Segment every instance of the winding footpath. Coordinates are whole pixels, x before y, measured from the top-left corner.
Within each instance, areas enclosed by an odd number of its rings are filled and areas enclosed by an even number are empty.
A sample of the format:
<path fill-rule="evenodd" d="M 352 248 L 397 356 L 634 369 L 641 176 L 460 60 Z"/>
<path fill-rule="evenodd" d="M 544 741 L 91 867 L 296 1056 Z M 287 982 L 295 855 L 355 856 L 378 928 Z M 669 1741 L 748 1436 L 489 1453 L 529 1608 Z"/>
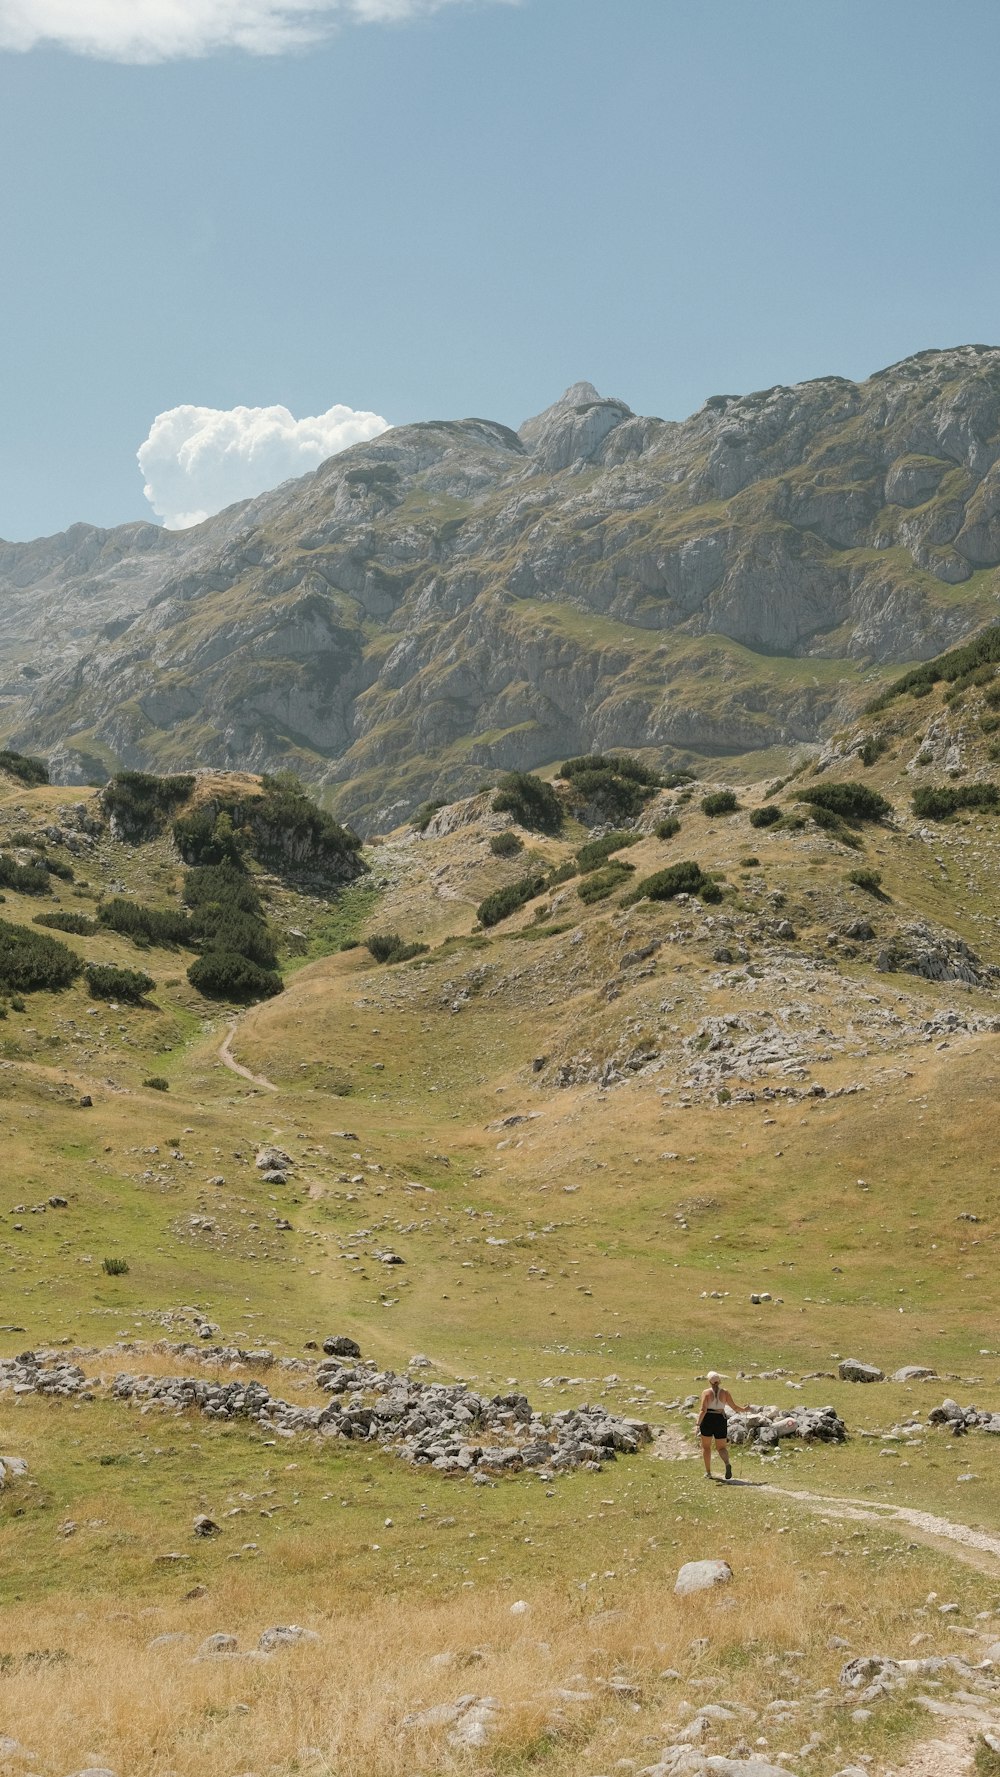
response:
<path fill-rule="evenodd" d="M 232 1053 L 232 1044 L 238 1025 L 238 1020 L 233 1020 L 218 1051 L 219 1059 L 229 1070 L 261 1089 L 277 1093 L 280 1089 L 265 1076 L 256 1074 L 235 1059 Z"/>

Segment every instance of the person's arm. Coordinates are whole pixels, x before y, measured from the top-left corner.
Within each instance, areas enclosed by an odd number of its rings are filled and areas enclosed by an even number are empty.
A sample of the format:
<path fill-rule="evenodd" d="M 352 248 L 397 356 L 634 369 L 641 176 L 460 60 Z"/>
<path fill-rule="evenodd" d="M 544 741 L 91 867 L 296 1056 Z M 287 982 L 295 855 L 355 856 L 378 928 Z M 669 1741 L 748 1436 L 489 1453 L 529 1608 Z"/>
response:
<path fill-rule="evenodd" d="M 729 1391 L 723 1391 L 723 1400 L 733 1411 L 739 1414 L 743 1414 L 750 1411 L 749 1406 L 741 1407 L 737 1405 Z"/>

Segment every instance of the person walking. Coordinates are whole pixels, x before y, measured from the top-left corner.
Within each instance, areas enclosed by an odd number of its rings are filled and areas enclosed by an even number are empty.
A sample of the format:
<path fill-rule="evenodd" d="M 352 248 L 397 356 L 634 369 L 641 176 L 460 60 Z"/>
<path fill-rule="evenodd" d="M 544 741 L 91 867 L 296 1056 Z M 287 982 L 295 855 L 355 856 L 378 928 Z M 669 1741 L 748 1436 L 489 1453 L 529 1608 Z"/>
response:
<path fill-rule="evenodd" d="M 717 1451 L 724 1463 L 726 1482 L 733 1478 L 728 1447 L 728 1427 L 726 1407 L 739 1414 L 750 1409 L 738 1407 L 730 1393 L 721 1386 L 722 1378 L 718 1372 L 710 1370 L 707 1374 L 708 1387 L 702 1393 L 699 1411 L 698 1426 L 707 1478 L 713 1478 L 711 1465 L 713 1439 Z"/>

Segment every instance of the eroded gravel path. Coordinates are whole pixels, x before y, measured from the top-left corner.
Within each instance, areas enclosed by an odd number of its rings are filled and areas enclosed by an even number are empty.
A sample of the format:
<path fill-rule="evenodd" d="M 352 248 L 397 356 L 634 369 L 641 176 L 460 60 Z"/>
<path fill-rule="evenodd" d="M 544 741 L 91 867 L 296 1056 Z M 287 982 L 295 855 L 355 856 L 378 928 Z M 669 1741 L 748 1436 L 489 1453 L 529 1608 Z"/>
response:
<path fill-rule="evenodd" d="M 224 1066 L 261 1089 L 276 1092 L 280 1089 L 265 1076 L 256 1074 L 235 1059 L 232 1053 L 232 1044 L 238 1025 L 238 1021 L 233 1021 L 218 1051 L 218 1055 Z"/>
<path fill-rule="evenodd" d="M 1000 1536 L 909 1507 L 871 1502 L 848 1497 L 830 1496 L 790 1490 L 765 1483 L 762 1490 L 774 1496 L 792 1500 L 828 1519 L 875 1523 L 890 1528 L 894 1525 L 906 1528 L 919 1540 L 938 1546 L 943 1543 L 955 1545 L 958 1558 L 986 1573 L 993 1574 L 1000 1570 Z"/>

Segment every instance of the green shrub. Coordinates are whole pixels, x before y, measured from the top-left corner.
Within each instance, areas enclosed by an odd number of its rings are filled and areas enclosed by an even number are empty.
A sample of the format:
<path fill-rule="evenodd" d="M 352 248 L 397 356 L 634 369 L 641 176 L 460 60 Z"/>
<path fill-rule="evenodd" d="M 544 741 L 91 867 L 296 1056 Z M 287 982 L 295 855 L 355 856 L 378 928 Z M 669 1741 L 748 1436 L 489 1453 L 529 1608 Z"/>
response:
<path fill-rule="evenodd" d="M 944 787 L 922 786 L 913 793 L 912 804 L 914 815 L 921 819 L 943 820 L 948 818 L 960 809 L 973 808 L 994 812 L 1000 805 L 1000 789 L 996 784 L 988 782 Z"/>
<path fill-rule="evenodd" d="M 97 917 L 101 926 L 139 942 L 167 946 L 192 942 L 192 931 L 188 916 L 180 909 L 154 908 L 116 896 L 100 906 Z"/>
<path fill-rule="evenodd" d="M 633 781 L 651 790 L 661 786 L 662 779 L 658 772 L 630 754 L 592 754 L 565 760 L 560 769 L 560 776 L 569 780 L 595 772 L 608 772 Z"/>
<path fill-rule="evenodd" d="M 781 809 L 775 803 L 766 803 L 751 810 L 749 816 L 749 823 L 753 828 L 763 829 L 774 825 L 783 818 Z"/>
<path fill-rule="evenodd" d="M 887 737 L 880 732 L 876 731 L 865 736 L 858 754 L 866 767 L 870 767 L 887 751 L 889 743 Z"/>
<path fill-rule="evenodd" d="M 740 806 L 736 795 L 731 789 L 707 794 L 701 801 L 702 812 L 707 816 L 712 817 L 723 816 L 738 812 Z"/>
<path fill-rule="evenodd" d="M 71 912 L 56 911 L 49 913 L 43 913 L 33 916 L 32 923 L 43 927 L 59 930 L 69 934 L 81 936 L 91 935 L 98 930 L 97 923 L 85 915 Z"/>
<path fill-rule="evenodd" d="M 660 774 L 628 754 L 592 754 L 566 760 L 560 768 L 560 775 L 569 782 L 576 802 L 595 805 L 608 820 L 621 820 L 636 816 L 661 783 Z"/>
<path fill-rule="evenodd" d="M 59 941 L 31 928 L 0 920 L 0 987 L 13 995 L 44 989 L 59 990 L 69 985 L 81 971 L 82 961 L 76 953 Z M 11 1003 L 18 1009 L 16 999 L 12 997 Z"/>
<path fill-rule="evenodd" d="M 491 854 L 500 857 L 512 857 L 523 851 L 523 842 L 518 835 L 510 830 L 491 836 L 489 843 Z"/>
<path fill-rule="evenodd" d="M 86 984 L 91 997 L 139 1005 L 154 985 L 153 979 L 143 972 L 106 964 L 88 963 L 85 970 Z"/>
<path fill-rule="evenodd" d="M 342 952 L 350 951 L 361 947 L 361 940 L 357 938 L 344 938 L 339 945 L 339 950 Z"/>
<path fill-rule="evenodd" d="M 557 832 L 563 823 L 563 810 L 561 801 L 553 788 L 535 775 L 521 772 L 510 772 L 501 777 L 491 805 L 494 812 L 511 814 L 521 825 L 533 830 Z"/>
<path fill-rule="evenodd" d="M 612 854 L 635 844 L 640 836 L 633 832 L 618 830 L 609 833 L 582 846 L 576 853 L 576 861 L 579 871 L 584 874 L 598 869 Z"/>
<path fill-rule="evenodd" d="M 760 859 L 755 855 L 743 856 L 738 860 L 741 867 L 745 869 L 760 868 Z"/>
<path fill-rule="evenodd" d="M 544 890 L 545 878 L 541 875 L 531 875 L 504 887 L 487 896 L 477 909 L 477 917 L 483 926 L 492 927 L 511 915 Z"/>
<path fill-rule="evenodd" d="M 578 886 L 577 893 L 581 900 L 587 905 L 609 897 L 634 872 L 635 866 L 615 860 L 604 868 L 585 875 Z"/>
<path fill-rule="evenodd" d="M 48 870 L 41 864 L 18 865 L 10 856 L 2 855 L 0 859 L 0 886 L 28 895 L 39 895 L 51 893 L 51 884 Z"/>
<path fill-rule="evenodd" d="M 102 1270 L 109 1276 L 119 1276 L 128 1274 L 130 1268 L 127 1260 L 119 1257 L 104 1257 L 102 1264 Z"/>
<path fill-rule="evenodd" d="M 142 1083 L 143 1087 L 161 1092 L 167 1092 L 169 1089 L 169 1082 L 165 1077 L 153 1075 L 143 1079 Z"/>
<path fill-rule="evenodd" d="M 127 840 L 137 842 L 156 836 L 178 805 L 187 799 L 193 791 L 195 780 L 191 775 L 162 777 L 137 771 L 122 771 L 115 775 L 101 792 L 101 802 L 115 829 Z"/>
<path fill-rule="evenodd" d="M 230 903 L 204 903 L 193 910 L 190 923 L 191 942 L 204 951 L 222 950 L 242 954 L 265 970 L 276 968 L 278 959 L 275 943 L 269 928 L 262 918 L 244 912 Z"/>
<path fill-rule="evenodd" d="M 412 825 L 421 833 L 425 831 L 434 815 L 443 807 L 448 804 L 442 799 L 424 801 L 414 813 Z"/>
<path fill-rule="evenodd" d="M 880 872 L 873 868 L 859 868 L 849 872 L 847 880 L 865 891 L 874 895 L 880 895 L 882 876 Z"/>
<path fill-rule="evenodd" d="M 182 898 L 186 905 L 193 909 L 206 905 L 224 905 L 251 915 L 261 916 L 261 901 L 253 879 L 242 869 L 231 864 L 190 869 L 186 872 L 182 887 Z"/>
<path fill-rule="evenodd" d="M 550 870 L 545 880 L 545 888 L 551 889 L 560 885 L 576 876 L 578 872 L 575 860 L 567 859 Z"/>
<path fill-rule="evenodd" d="M 671 815 L 659 820 L 654 829 L 654 835 L 658 840 L 665 841 L 675 836 L 681 830 L 681 821 L 677 816 Z"/>
<path fill-rule="evenodd" d="M 211 950 L 194 961 L 187 971 L 189 983 L 205 997 L 240 1002 L 249 1002 L 272 997 L 282 991 L 281 975 L 263 968 L 240 954 L 223 950 Z"/>
<path fill-rule="evenodd" d="M 10 750 L 0 750 L 0 769 L 14 777 L 27 786 L 32 787 L 49 783 L 49 771 L 47 763 L 42 759 Z"/>
<path fill-rule="evenodd" d="M 404 941 L 398 933 L 371 934 L 365 941 L 366 945 L 375 961 L 390 964 L 404 962 L 418 955 L 427 953 L 430 947 L 425 943 Z"/>
<path fill-rule="evenodd" d="M 864 822 L 877 822 L 890 817 L 893 812 L 892 805 L 882 796 L 865 784 L 849 781 L 818 784 L 796 792 L 795 798 L 814 807 L 821 807 L 845 821 Z"/>
<path fill-rule="evenodd" d="M 629 905 L 645 898 L 652 900 L 669 900 L 682 893 L 700 893 L 708 880 L 700 866 L 694 861 L 687 860 L 674 864 L 639 881 L 625 899 Z"/>
<path fill-rule="evenodd" d="M 701 900 L 707 904 L 715 904 L 721 902 L 723 898 L 723 891 L 719 883 L 707 878 L 702 884 L 698 891 Z"/>
<path fill-rule="evenodd" d="M 183 860 L 192 866 L 221 866 L 228 863 L 238 866 L 242 864 L 245 841 L 234 825 L 231 814 L 224 808 L 217 812 L 205 807 L 174 820 L 172 832 L 175 842 Z"/>
<path fill-rule="evenodd" d="M 208 866 L 239 865 L 247 853 L 280 873 L 317 869 L 340 878 L 355 875 L 364 868 L 358 858 L 362 841 L 315 803 L 291 773 L 263 776 L 261 794 L 219 795 L 194 812 L 175 821 L 172 834 L 185 863 Z"/>

